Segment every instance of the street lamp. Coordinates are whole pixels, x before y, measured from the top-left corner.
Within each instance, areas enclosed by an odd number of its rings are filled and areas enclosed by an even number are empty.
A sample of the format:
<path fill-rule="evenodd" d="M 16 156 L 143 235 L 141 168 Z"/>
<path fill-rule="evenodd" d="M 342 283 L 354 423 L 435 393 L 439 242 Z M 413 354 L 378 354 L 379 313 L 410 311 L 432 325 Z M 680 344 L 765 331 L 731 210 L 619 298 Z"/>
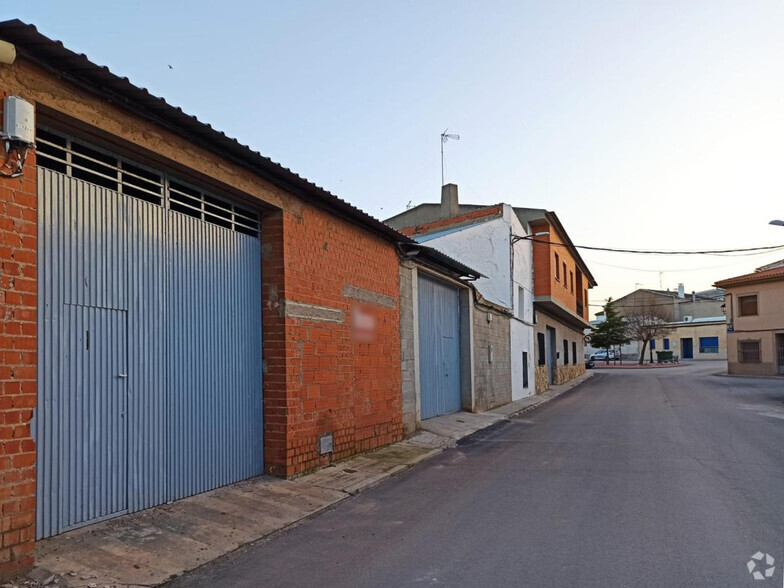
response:
<path fill-rule="evenodd" d="M 768 223 L 771 225 L 780 226 L 784 226 L 784 220 L 780 220 L 776 219 L 778 220 L 773 220 Z"/>
<path fill-rule="evenodd" d="M 550 231 L 545 231 L 539 232 L 529 235 L 523 236 L 516 235 L 512 235 L 512 245 L 521 240 L 532 240 L 536 237 L 546 236 L 550 235 Z"/>

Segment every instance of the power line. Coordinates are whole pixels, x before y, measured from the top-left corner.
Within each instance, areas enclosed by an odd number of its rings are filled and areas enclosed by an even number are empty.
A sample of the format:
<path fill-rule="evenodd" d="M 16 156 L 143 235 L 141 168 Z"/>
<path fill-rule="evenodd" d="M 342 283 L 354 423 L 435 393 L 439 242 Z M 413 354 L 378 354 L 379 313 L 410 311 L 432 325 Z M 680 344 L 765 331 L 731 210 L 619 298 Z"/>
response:
<path fill-rule="evenodd" d="M 653 269 L 637 268 L 604 263 L 586 259 L 585 261 L 590 265 L 596 265 L 632 271 L 655 273 L 678 273 L 694 271 L 699 271 L 734 266 L 745 262 L 741 261 L 717 265 L 678 269 L 666 269 L 662 270 L 658 269 Z M 762 252 L 766 254 L 770 252 Z M 742 258 L 746 256 L 738 256 Z"/>
<path fill-rule="evenodd" d="M 746 248 L 717 250 L 685 251 L 661 250 L 648 250 L 626 249 L 602 247 L 583 245 L 569 245 L 562 243 L 557 243 L 546 240 L 536 239 L 531 236 L 523 236 L 513 235 L 513 241 L 520 240 L 528 240 L 534 243 L 539 243 L 564 247 L 571 247 L 588 250 L 610 252 L 636 254 L 661 255 L 718 255 L 736 253 L 745 253 L 753 255 L 758 253 L 784 249 L 784 245 L 767 246 Z"/>

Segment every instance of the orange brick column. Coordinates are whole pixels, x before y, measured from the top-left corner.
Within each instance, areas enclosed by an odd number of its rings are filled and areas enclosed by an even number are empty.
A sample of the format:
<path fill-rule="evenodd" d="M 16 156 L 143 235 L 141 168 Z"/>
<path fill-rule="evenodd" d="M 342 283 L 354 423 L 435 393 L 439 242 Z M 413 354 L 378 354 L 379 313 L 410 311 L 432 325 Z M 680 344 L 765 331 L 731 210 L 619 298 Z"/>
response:
<path fill-rule="evenodd" d="M 394 245 L 314 206 L 305 206 L 298 215 L 288 211 L 272 213 L 262 220 L 262 282 L 263 314 L 265 471 L 288 478 L 403 438 L 399 314 L 398 258 Z M 352 317 L 358 307 L 372 318 L 375 331 L 369 339 L 353 337 Z M 335 447 L 329 454 L 321 455 L 318 450 L 319 436 L 332 433 Z"/>
<path fill-rule="evenodd" d="M 9 578 L 31 567 L 33 562 L 35 527 L 36 448 L 31 433 L 31 421 L 37 400 L 36 365 L 37 300 L 36 296 L 37 206 L 35 158 L 32 151 L 28 154 L 23 176 L 18 178 L 0 178 L 0 532 L 2 539 L 0 550 L 0 578 Z M 4 160 L 6 154 L 0 145 L 0 159 Z"/>
<path fill-rule="evenodd" d="M 274 212 L 262 219 L 261 228 L 262 250 L 262 324 L 264 369 L 263 382 L 264 410 L 264 449 L 265 471 L 270 474 L 282 476 L 286 474 L 287 426 L 288 428 L 286 403 L 287 385 L 286 362 L 287 356 L 286 325 L 280 308 L 285 296 L 284 274 L 285 270 L 283 232 L 283 212 Z"/>

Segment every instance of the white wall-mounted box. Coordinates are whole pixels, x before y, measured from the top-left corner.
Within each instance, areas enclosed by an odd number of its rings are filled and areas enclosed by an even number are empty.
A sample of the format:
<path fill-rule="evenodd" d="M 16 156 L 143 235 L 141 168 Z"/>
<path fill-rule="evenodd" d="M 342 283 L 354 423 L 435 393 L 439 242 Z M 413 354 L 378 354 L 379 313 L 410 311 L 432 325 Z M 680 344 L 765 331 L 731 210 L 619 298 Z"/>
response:
<path fill-rule="evenodd" d="M 3 102 L 3 121 L 2 138 L 6 140 L 19 141 L 28 145 L 33 145 L 35 141 L 35 125 L 34 106 L 22 98 L 11 96 L 5 98 Z"/>

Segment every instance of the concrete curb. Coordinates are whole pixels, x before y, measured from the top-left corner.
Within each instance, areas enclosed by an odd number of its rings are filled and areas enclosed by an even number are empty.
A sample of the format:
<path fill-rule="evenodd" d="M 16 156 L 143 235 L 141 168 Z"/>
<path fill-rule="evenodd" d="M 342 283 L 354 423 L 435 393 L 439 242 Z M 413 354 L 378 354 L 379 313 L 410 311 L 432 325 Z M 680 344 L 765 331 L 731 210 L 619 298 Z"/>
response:
<path fill-rule="evenodd" d="M 779 381 L 784 380 L 784 376 L 766 375 L 753 375 L 731 374 L 724 372 L 722 373 L 715 373 L 710 375 L 718 377 L 730 378 L 743 379 L 758 380 L 762 379 L 764 380 Z"/>

